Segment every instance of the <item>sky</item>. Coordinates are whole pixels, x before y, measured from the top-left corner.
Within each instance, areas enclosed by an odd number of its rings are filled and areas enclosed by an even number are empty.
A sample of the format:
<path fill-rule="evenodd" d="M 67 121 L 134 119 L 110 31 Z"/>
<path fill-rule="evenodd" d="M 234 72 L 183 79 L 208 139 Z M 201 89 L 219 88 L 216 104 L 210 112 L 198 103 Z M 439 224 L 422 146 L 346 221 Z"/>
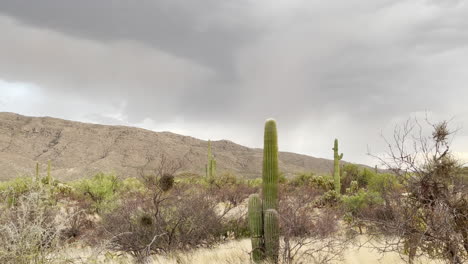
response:
<path fill-rule="evenodd" d="M 49 116 L 86 122 L 135 126 L 158 131 L 169 131 L 206 140 L 226 139 L 251 147 L 262 147 L 264 119 L 274 118 L 278 121 L 279 150 L 332 159 L 333 139 L 338 137 L 344 160 L 372 165 L 379 163 L 367 153 L 379 155 L 388 149 L 382 137 L 391 137 L 395 127 L 410 118 L 428 119 L 434 122 L 449 119 L 451 127 L 457 130 L 451 149 L 461 160 L 468 161 L 468 0 L 238 0 L 234 1 L 202 0 L 183 1 L 179 0 L 40 0 L 0 0 L 0 110 L 33 116 Z"/>

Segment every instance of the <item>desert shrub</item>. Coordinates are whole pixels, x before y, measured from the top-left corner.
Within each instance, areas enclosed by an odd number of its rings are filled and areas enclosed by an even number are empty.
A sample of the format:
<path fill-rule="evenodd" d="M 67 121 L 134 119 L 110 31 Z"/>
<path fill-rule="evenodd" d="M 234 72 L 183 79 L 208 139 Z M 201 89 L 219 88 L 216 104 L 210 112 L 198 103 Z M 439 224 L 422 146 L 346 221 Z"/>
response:
<path fill-rule="evenodd" d="M 348 242 L 343 240 L 339 233 L 338 222 L 341 212 L 338 208 L 329 207 L 319 209 L 316 205 L 316 201 L 321 199 L 322 191 L 310 186 L 303 186 L 290 189 L 283 189 L 279 204 L 280 226 L 280 234 L 283 240 L 280 251 L 281 263 L 290 263 L 305 258 L 309 260 L 313 260 L 313 263 L 327 263 L 339 260 Z"/>
<path fill-rule="evenodd" d="M 342 196 L 342 205 L 346 213 L 344 218 L 346 222 L 352 226 L 358 227 L 361 235 L 362 233 L 362 227 L 364 226 L 364 222 L 360 220 L 360 216 L 365 214 L 368 209 L 377 207 L 383 204 L 383 200 L 378 192 L 374 192 L 361 190 L 351 195 L 346 195 Z"/>
<path fill-rule="evenodd" d="M 176 250 L 186 250 L 198 247 L 208 247 L 221 240 L 223 231 L 221 218 L 216 211 L 217 203 L 198 190 L 176 187 L 157 196 L 139 195 L 127 199 L 115 210 L 103 216 L 103 227 L 110 241 L 109 248 L 118 251 L 127 252 L 133 256 L 140 262 L 144 262 L 147 257 L 152 254 L 167 254 Z"/>
<path fill-rule="evenodd" d="M 297 174 L 294 178 L 289 181 L 289 184 L 296 187 L 306 186 L 310 186 L 315 188 L 327 192 L 325 191 L 333 190 L 334 188 L 334 181 L 331 175 L 314 175 L 314 174 L 310 172 L 305 172 L 307 173 L 301 173 Z"/>
<path fill-rule="evenodd" d="M 207 194 L 211 196 L 219 203 L 223 203 L 230 207 L 236 207 L 246 199 L 247 199 L 249 195 L 257 191 L 258 188 L 252 186 L 246 183 L 246 181 L 239 179 L 235 177 L 230 176 L 224 179 L 220 179 L 217 184 L 206 190 Z"/>
<path fill-rule="evenodd" d="M 377 174 L 370 179 L 369 183 L 368 188 L 370 191 L 377 192 L 384 196 L 389 192 L 393 191 L 391 190 L 396 190 L 401 188 L 401 186 L 398 182 L 397 176 L 393 174 L 385 173 L 387 174 Z"/>
<path fill-rule="evenodd" d="M 240 183 L 241 181 L 242 180 L 232 173 L 228 172 L 225 172 L 215 177 L 203 177 L 203 180 L 209 185 L 207 186 L 221 188 L 227 185 L 231 185 Z"/>
<path fill-rule="evenodd" d="M 383 203 L 383 201 L 379 193 L 369 191 L 365 191 L 361 189 L 356 194 L 352 195 L 347 196 L 347 195 L 342 196 L 342 203 L 346 211 L 351 213 L 355 215 L 359 213 L 362 210 L 370 206 L 379 205 Z"/>
<path fill-rule="evenodd" d="M 258 188 L 262 186 L 262 178 L 257 178 L 253 179 L 250 179 L 246 180 L 246 183 L 248 186 Z"/>
<path fill-rule="evenodd" d="M 286 177 L 285 173 L 280 171 L 278 174 L 279 174 L 278 177 L 278 183 L 281 184 L 285 184 L 289 181 L 288 180 Z"/>
<path fill-rule="evenodd" d="M 107 211 L 112 210 L 116 206 L 117 196 L 117 192 L 121 189 L 122 183 L 114 174 L 110 174 L 99 173 L 89 179 L 84 179 L 74 183 L 75 191 L 78 196 L 81 196 L 90 201 L 90 208 L 91 212 L 101 213 Z"/>
<path fill-rule="evenodd" d="M 222 222 L 221 232 L 223 240 L 232 239 L 236 239 L 249 238 L 251 234 L 250 232 L 248 220 L 244 212 L 243 214 L 233 218 L 225 218 Z"/>
<path fill-rule="evenodd" d="M 367 187 L 369 183 L 377 174 L 375 171 L 367 168 L 359 168 L 357 165 L 353 164 L 345 164 L 342 169 L 343 173 L 341 181 L 342 185 L 344 191 L 345 190 L 350 187 L 352 181 L 356 181 L 358 184 L 359 188 L 367 188 Z"/>
<path fill-rule="evenodd" d="M 18 196 L 16 203 L 7 209 L 4 210 L 0 216 L 0 263 L 4 263 L 27 264 L 32 263 L 37 264 L 50 263 L 54 263 L 56 260 L 53 253 L 59 249 L 62 231 L 66 229 L 68 222 L 67 218 L 60 221 L 55 221 L 58 214 L 58 208 L 49 202 L 50 191 L 45 188 L 38 188 L 25 193 Z"/>
<path fill-rule="evenodd" d="M 371 180 L 377 176 L 377 173 L 373 170 L 366 168 L 362 169 L 362 170 L 358 176 L 357 180 L 359 187 L 363 188 L 368 186 L 368 185 Z"/>
<path fill-rule="evenodd" d="M 30 177 L 19 177 L 5 182 L 0 182 L 0 197 L 7 202 L 7 205 L 11 206 L 15 204 L 20 196 L 24 195 L 38 184 L 33 184 L 33 179 Z"/>
<path fill-rule="evenodd" d="M 444 121 L 432 125 L 427 119 L 425 123 L 414 120 L 409 120 L 403 125 L 396 127 L 391 141 L 387 141 L 389 148 L 385 156 L 378 158 L 397 177 L 401 190 L 390 192 L 386 195 L 385 210 L 390 214 L 382 214 L 381 210 L 367 218 L 368 222 L 373 224 L 376 228 L 372 235 L 379 236 L 383 233 L 389 235 L 384 237 L 384 251 L 389 249 L 407 254 L 409 263 L 414 263 L 415 258 L 420 255 L 425 255 L 435 259 L 440 259 L 448 263 L 466 263 L 468 259 L 468 185 L 461 177 L 461 170 L 460 164 L 451 152 L 452 132 L 448 128 L 448 123 Z M 376 184 L 377 188 L 386 191 L 386 184 Z M 428 125 L 431 131 L 425 131 L 424 125 Z"/>
<path fill-rule="evenodd" d="M 304 173 L 299 173 L 292 179 L 289 182 L 290 185 L 298 187 L 301 186 L 310 185 L 311 182 L 314 175 L 313 173 L 303 172 Z"/>
<path fill-rule="evenodd" d="M 122 181 L 119 190 L 122 193 L 128 193 L 139 192 L 141 193 L 145 191 L 145 187 L 141 180 L 137 178 L 133 177 L 130 177 L 123 180 Z"/>
<path fill-rule="evenodd" d="M 342 172 L 341 179 L 342 190 L 345 190 L 350 187 L 351 181 L 357 181 L 359 177 L 360 173 L 360 170 L 358 166 L 354 164 L 348 163 L 344 165 L 340 171 Z"/>

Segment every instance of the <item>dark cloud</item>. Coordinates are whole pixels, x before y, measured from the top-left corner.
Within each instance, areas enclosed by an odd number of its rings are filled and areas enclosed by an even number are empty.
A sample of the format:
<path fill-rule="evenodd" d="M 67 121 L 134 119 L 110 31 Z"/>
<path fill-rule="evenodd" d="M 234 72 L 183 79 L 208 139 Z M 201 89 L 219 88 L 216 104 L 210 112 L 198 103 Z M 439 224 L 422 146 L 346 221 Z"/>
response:
<path fill-rule="evenodd" d="M 4 15 L 12 16 L 29 25 L 43 27 L 89 39 L 107 42 L 126 40 L 134 40 L 169 52 L 177 56 L 187 57 L 211 68 L 229 70 L 232 56 L 236 49 L 249 39 L 254 37 L 258 29 L 248 26 L 249 14 L 243 7 L 244 0 L 238 1 L 235 5 L 216 0 L 194 1 L 166 0 L 141 0 L 136 2 L 124 0 L 107 0 L 103 1 L 87 0 L 52 0 L 36 1 L 22 0 L 14 1 L 2 0 L 0 10 Z"/>
<path fill-rule="evenodd" d="M 226 1 L 209 0 L 201 1 L 135 1 L 115 0 L 91 1 L 54 0 L 34 1 L 18 0 L 12 1 L 0 0 L 0 78 L 7 81 L 32 83 L 38 86 L 44 98 L 62 98 L 87 107 L 80 116 L 97 122 L 135 124 L 161 129 L 165 126 L 190 135 L 205 137 L 223 137 L 252 145 L 259 133 L 251 133 L 266 117 L 276 117 L 284 129 L 283 137 L 288 150 L 323 156 L 334 137 L 339 137 L 356 160 L 362 160 L 368 143 L 374 144 L 380 131 L 409 116 L 427 112 L 442 119 L 456 116 L 462 125 L 468 125 L 466 102 L 468 74 L 468 3 L 464 1 L 437 1 L 429 0 L 275 1 L 258 0 Z M 43 109 L 53 109 L 42 103 Z"/>

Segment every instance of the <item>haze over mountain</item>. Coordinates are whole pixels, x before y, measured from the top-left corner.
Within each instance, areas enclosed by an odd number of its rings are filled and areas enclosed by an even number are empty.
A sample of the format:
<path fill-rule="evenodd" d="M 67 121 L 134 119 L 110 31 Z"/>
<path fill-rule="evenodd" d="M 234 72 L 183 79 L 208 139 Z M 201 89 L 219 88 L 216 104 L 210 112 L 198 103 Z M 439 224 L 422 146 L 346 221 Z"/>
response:
<path fill-rule="evenodd" d="M 158 166 L 160 154 L 164 154 L 170 159 L 179 159 L 183 161 L 183 167 L 181 171 L 191 172 L 203 175 L 207 158 L 207 141 L 168 132 L 156 132 L 135 127 L 100 125 L 69 121 L 50 117 L 29 117 L 3 111 L 0 115 L 0 179 L 6 179 L 33 173 L 36 162 L 41 162 L 43 172 L 47 162 L 51 160 L 53 176 L 63 180 L 69 180 L 89 176 L 101 171 L 108 172 L 113 172 L 122 177 L 138 176 L 139 168 L 145 167 L 148 172 Z M 218 173 L 229 172 L 249 178 L 261 176 L 262 149 L 248 148 L 227 140 L 212 141 L 212 148 L 217 160 Z M 316 173 L 330 173 L 333 165 L 331 160 L 284 152 L 280 152 L 280 170 L 288 175 L 303 171 L 312 171 Z"/>

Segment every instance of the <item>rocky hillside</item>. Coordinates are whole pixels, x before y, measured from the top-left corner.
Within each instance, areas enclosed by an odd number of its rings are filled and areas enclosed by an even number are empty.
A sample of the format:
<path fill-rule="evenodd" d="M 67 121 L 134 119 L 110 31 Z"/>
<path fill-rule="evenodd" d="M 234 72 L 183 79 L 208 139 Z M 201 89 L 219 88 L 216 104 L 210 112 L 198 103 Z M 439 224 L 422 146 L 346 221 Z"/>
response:
<path fill-rule="evenodd" d="M 158 166 L 160 154 L 164 153 L 169 159 L 181 159 L 183 163 L 182 171 L 198 173 L 204 175 L 207 149 L 207 141 L 168 132 L 156 132 L 134 127 L 98 125 L 70 121 L 47 117 L 28 117 L 12 113 L 0 113 L 0 180 L 33 173 L 36 162 L 40 162 L 45 169 L 47 161 L 51 159 L 53 176 L 63 180 L 69 180 L 92 175 L 99 171 L 114 172 L 121 177 L 136 176 L 142 167 L 149 170 Z M 256 177 L 261 176 L 262 150 L 245 147 L 226 140 L 212 142 L 213 152 L 216 156 L 218 168 L 218 172 L 228 171 L 247 177 Z M 280 152 L 280 169 L 288 175 L 303 171 L 312 171 L 318 173 L 329 173 L 332 169 L 332 161 L 292 153 Z"/>

